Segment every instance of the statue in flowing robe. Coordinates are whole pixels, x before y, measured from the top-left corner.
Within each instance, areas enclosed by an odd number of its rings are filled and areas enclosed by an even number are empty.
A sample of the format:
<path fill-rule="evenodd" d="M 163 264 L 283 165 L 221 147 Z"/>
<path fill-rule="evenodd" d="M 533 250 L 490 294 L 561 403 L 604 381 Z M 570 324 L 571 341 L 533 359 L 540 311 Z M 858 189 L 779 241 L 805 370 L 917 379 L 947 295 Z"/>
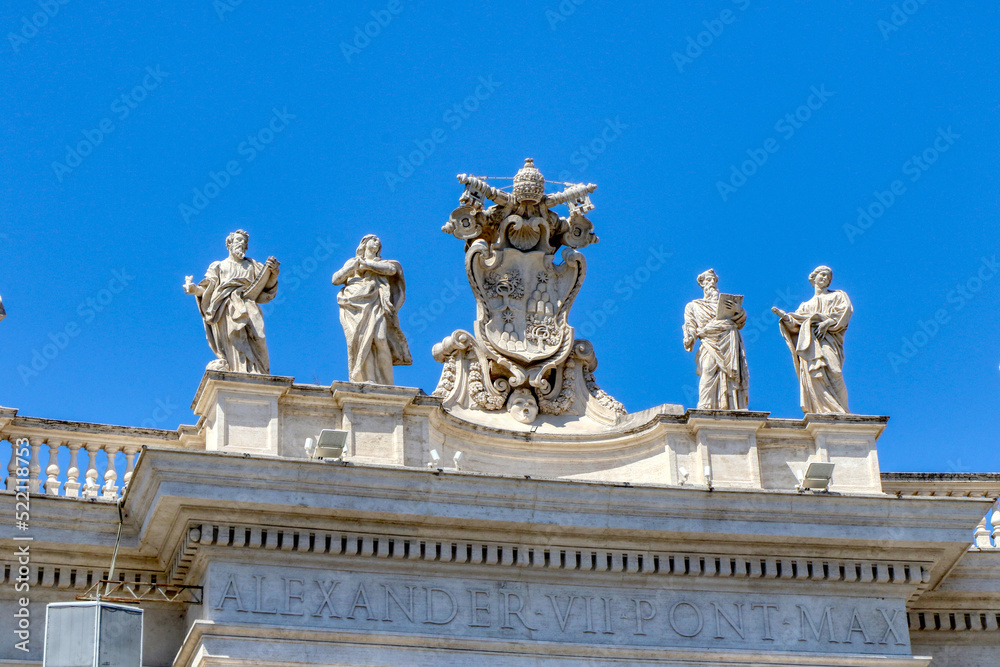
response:
<path fill-rule="evenodd" d="M 720 318 L 720 295 L 717 288 L 718 277 L 714 270 L 710 269 L 698 276 L 697 281 L 704 291 L 704 297 L 688 303 L 684 311 L 683 342 L 686 351 L 692 351 L 697 340 L 701 341 L 695 357 L 697 373 L 700 377 L 698 409 L 727 410 L 746 410 L 748 403 L 748 370 L 743 342 L 740 330 L 746 324 L 747 315 L 741 305 L 722 309 L 731 314 Z"/>
<path fill-rule="evenodd" d="M 2 297 L 0 297 L 0 320 L 2 320 L 5 318 L 6 314 L 2 301 Z"/>
<path fill-rule="evenodd" d="M 197 284 L 192 283 L 193 276 L 186 276 L 184 292 L 195 296 L 203 319 L 207 340 L 217 358 L 208 364 L 207 369 L 260 374 L 269 374 L 269 360 L 263 319 L 260 304 L 269 302 L 276 296 L 279 268 L 279 262 L 272 256 L 263 264 L 246 256 L 249 237 L 245 230 L 238 230 L 228 235 L 226 242 L 230 257 L 210 264 L 203 281 Z"/>
<path fill-rule="evenodd" d="M 393 365 L 412 365 L 408 343 L 399 325 L 398 312 L 405 299 L 405 281 L 400 263 L 392 260 L 384 260 L 380 257 L 381 241 L 375 234 L 369 234 L 362 239 L 353 258 L 332 276 L 333 285 L 343 285 L 337 299 L 340 311 L 340 319 L 346 339 L 350 382 L 393 385 Z"/>
<path fill-rule="evenodd" d="M 794 367 L 800 384 L 800 405 L 804 413 L 849 413 L 847 389 L 843 378 L 844 350 L 844 338 L 853 310 L 850 299 L 844 291 L 829 289 L 833 273 L 828 266 L 819 266 L 810 274 L 809 279 L 815 289 L 815 296 L 801 304 L 795 312 L 787 313 L 776 307 L 771 310 L 779 316 L 779 327 L 792 355 Z"/>

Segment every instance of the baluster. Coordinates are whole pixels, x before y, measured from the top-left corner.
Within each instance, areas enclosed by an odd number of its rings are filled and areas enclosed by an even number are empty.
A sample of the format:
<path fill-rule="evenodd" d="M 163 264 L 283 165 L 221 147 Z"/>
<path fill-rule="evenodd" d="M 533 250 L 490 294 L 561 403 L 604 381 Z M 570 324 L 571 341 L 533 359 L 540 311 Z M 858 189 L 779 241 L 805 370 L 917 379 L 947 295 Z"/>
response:
<path fill-rule="evenodd" d="M 58 440 L 54 442 L 49 442 L 49 453 L 48 464 L 46 468 L 47 479 L 44 485 L 46 495 L 53 496 L 59 496 L 59 491 L 60 483 L 58 479 L 60 472 L 58 461 L 58 452 L 61 444 Z"/>
<path fill-rule="evenodd" d="M 122 494 L 124 494 L 130 483 L 133 474 L 136 455 L 140 450 L 140 447 L 134 446 L 125 446 L 124 450 L 126 457 L 126 470 L 123 477 L 123 483 Z"/>
<path fill-rule="evenodd" d="M 991 547 L 989 530 L 986 527 L 987 516 L 984 516 L 977 526 L 974 533 L 974 546 L 983 549 L 987 549 Z"/>
<path fill-rule="evenodd" d="M 79 479 L 78 456 L 82 443 L 76 442 L 69 442 L 68 446 L 70 450 L 70 458 L 69 467 L 67 471 L 67 481 L 64 488 L 64 493 L 66 497 L 78 498 L 80 494 L 79 490 L 81 485 L 78 480 Z"/>
<path fill-rule="evenodd" d="M 35 494 L 39 492 L 41 470 L 39 452 L 43 442 L 42 438 L 34 437 L 30 437 L 29 442 L 31 453 L 29 468 L 28 488 L 31 494 Z"/>
<path fill-rule="evenodd" d="M 83 498 L 96 498 L 98 493 L 99 487 L 96 481 L 98 477 L 96 461 L 97 452 L 99 451 L 100 445 L 92 443 L 86 443 L 84 446 L 89 456 L 88 468 L 85 475 L 86 482 L 85 482 Z"/>
<path fill-rule="evenodd" d="M 991 533 L 994 547 L 1000 549 L 1000 499 L 998 499 L 997 503 L 994 504 L 991 522 Z"/>
<path fill-rule="evenodd" d="M 11 447 L 11 456 L 7 470 L 8 472 L 6 483 L 6 490 L 12 492 L 16 490 L 17 480 L 17 441 L 20 439 L 12 435 L 9 439 Z"/>
<path fill-rule="evenodd" d="M 103 499 L 112 501 L 117 500 L 118 494 L 118 488 L 116 483 L 117 477 L 117 472 L 115 468 L 115 456 L 122 449 L 122 445 L 105 445 L 105 450 L 107 454 L 107 464 L 104 476 Z"/>

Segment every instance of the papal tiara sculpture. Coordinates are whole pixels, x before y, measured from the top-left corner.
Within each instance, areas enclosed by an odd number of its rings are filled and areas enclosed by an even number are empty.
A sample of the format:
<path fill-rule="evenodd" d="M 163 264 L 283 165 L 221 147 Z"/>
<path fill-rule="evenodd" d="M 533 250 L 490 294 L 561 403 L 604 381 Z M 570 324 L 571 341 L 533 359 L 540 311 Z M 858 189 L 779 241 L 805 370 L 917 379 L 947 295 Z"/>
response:
<path fill-rule="evenodd" d="M 625 411 L 622 405 L 599 389 L 592 375 L 598 364 L 590 341 L 576 339 L 567 317 L 586 275 L 586 261 L 580 249 L 598 241 L 586 213 L 594 208 L 588 195 L 596 189 L 595 184 L 570 184 L 561 192 L 546 195 L 544 177 L 529 157 L 513 179 L 512 193 L 488 185 L 485 178 L 461 174 L 457 178 L 466 188 L 443 230 L 466 242 L 466 273 L 478 306 L 474 333 L 458 330 L 433 347 L 434 359 L 445 364 L 435 395 L 442 397 L 446 408 L 507 412 L 520 422 L 531 423 L 539 414 L 585 416 L 605 424 L 614 424 Z M 562 217 L 550 209 L 567 203 L 570 217 Z M 561 247 L 561 264 L 554 261 Z M 495 204 L 484 208 L 487 198 Z"/>

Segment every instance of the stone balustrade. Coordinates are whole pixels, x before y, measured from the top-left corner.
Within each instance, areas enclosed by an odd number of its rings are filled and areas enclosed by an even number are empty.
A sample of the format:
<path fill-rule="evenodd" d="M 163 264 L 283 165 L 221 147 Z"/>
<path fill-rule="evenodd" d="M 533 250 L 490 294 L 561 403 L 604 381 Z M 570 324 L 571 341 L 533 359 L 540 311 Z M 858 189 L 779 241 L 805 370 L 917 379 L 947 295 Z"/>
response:
<path fill-rule="evenodd" d="M 58 496 L 88 500 L 94 499 L 114 502 L 123 494 L 129 483 L 142 445 L 74 440 L 62 440 L 37 436 L 26 437 L 6 436 L 1 445 L 8 449 L 2 456 L 10 455 L 3 486 L 7 492 L 14 492 L 19 483 L 18 464 L 28 460 L 27 490 L 33 495 Z"/>
<path fill-rule="evenodd" d="M 0 463 L 3 480 L 0 490 L 13 494 L 20 483 L 30 494 L 115 502 L 122 496 L 130 481 L 137 461 L 144 447 L 204 449 L 203 441 L 199 441 L 191 427 L 182 427 L 176 431 L 115 426 L 24 417 L 18 417 L 15 410 L 0 407 Z"/>

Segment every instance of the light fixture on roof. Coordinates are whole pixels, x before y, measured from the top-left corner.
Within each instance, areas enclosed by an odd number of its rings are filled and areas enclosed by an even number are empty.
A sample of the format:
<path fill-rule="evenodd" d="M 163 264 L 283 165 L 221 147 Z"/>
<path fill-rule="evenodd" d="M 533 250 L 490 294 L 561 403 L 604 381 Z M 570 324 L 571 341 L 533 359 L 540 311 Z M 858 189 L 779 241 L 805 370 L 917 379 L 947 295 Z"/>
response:
<path fill-rule="evenodd" d="M 305 442 L 305 449 L 309 458 L 313 459 L 330 460 L 339 462 L 343 460 L 348 432 L 339 430 L 327 429 L 323 429 L 315 442 L 312 438 L 307 438 Z"/>
<path fill-rule="evenodd" d="M 805 473 L 800 479 L 797 490 L 801 492 L 806 490 L 827 492 L 831 482 L 835 464 L 824 462 L 814 462 L 809 464 Z"/>

